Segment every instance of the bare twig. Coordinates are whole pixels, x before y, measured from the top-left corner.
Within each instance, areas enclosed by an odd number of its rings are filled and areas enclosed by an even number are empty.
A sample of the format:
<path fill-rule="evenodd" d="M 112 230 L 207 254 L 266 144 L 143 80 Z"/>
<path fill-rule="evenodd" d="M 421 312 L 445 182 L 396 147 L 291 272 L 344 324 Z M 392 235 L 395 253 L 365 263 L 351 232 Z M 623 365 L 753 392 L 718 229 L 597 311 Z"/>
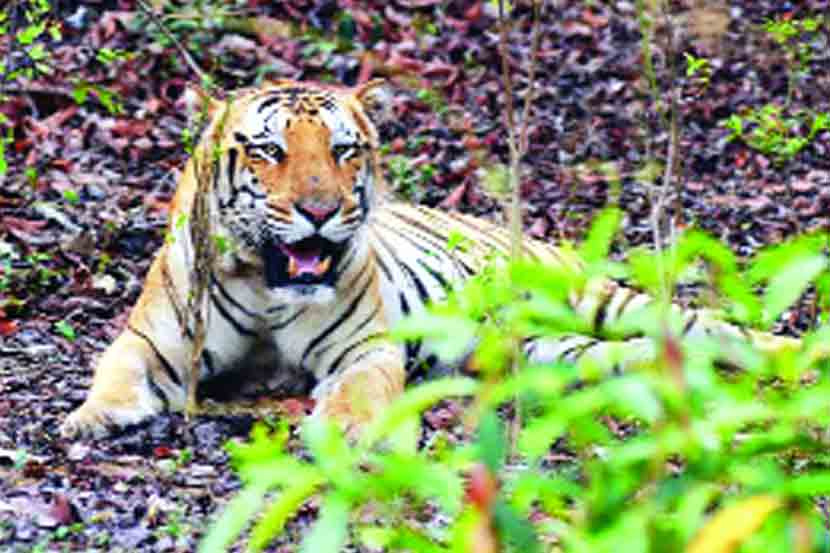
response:
<path fill-rule="evenodd" d="M 522 251 L 521 182 L 521 162 L 528 149 L 527 137 L 532 105 L 535 97 L 535 76 L 540 40 L 540 14 L 543 0 L 533 0 L 533 23 L 528 84 L 523 111 L 521 117 L 521 129 L 517 130 L 514 110 L 513 85 L 508 46 L 508 23 L 505 16 L 504 0 L 498 0 L 499 50 L 501 59 L 502 79 L 505 95 L 505 120 L 508 133 L 509 162 L 508 175 L 510 195 L 509 219 L 510 237 L 510 254 L 512 262 L 521 258 Z M 509 430 L 509 439 L 511 446 L 511 452 L 515 452 L 519 433 L 521 429 L 522 416 L 518 397 L 514 401 L 514 413 Z M 513 339 L 512 371 L 514 374 L 518 371 L 521 345 L 519 339 Z"/>
<path fill-rule="evenodd" d="M 216 252 L 210 214 L 209 197 L 213 171 L 217 170 L 217 157 L 219 153 L 208 142 L 194 151 L 192 159 L 194 173 L 197 185 L 188 219 L 188 235 L 192 248 L 193 256 L 186 305 L 180 324 L 183 335 L 190 331 L 192 343 L 190 364 L 188 376 L 186 415 L 188 419 L 198 411 L 196 392 L 201 370 L 202 357 L 207 333 L 207 311 L 205 307 L 209 281 L 208 276 L 215 261 Z M 173 44 L 179 52 L 186 64 L 197 77 L 202 85 L 212 82 L 210 78 L 199 66 L 184 46 L 169 30 L 151 6 L 144 0 L 138 0 L 138 6 Z M 220 135 L 229 106 L 218 125 Z"/>
<path fill-rule="evenodd" d="M 140 8 L 155 24 L 164 35 L 172 42 L 179 52 L 187 65 L 198 77 L 200 83 L 204 84 L 211 81 L 209 75 L 202 70 L 192 57 L 188 51 L 175 36 L 169 30 L 151 6 L 148 6 L 145 0 L 138 0 L 138 4 Z"/>
<path fill-rule="evenodd" d="M 222 153 L 219 145 L 207 140 L 201 146 L 196 148 L 193 155 L 193 166 L 196 182 L 196 190 L 191 208 L 188 231 L 193 253 L 186 310 L 186 323 L 192 330 L 192 345 L 188 386 L 188 394 L 186 412 L 189 417 L 198 411 L 198 404 L 196 394 L 201 369 L 202 357 L 206 339 L 208 322 L 206 304 L 210 282 L 209 278 L 218 254 L 212 222 L 210 202 L 211 188 L 215 172 L 219 170 L 219 158 Z M 221 138 L 232 104 L 231 97 L 214 128 L 213 135 Z M 202 112 L 207 116 L 207 108 Z"/>

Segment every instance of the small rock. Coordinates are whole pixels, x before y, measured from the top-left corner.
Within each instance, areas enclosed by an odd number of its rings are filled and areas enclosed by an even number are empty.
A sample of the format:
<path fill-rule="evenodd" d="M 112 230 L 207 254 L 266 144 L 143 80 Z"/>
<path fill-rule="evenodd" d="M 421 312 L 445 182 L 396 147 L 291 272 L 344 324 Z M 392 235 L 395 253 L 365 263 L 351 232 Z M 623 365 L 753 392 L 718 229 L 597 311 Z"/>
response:
<path fill-rule="evenodd" d="M 108 274 L 99 275 L 101 274 L 92 276 L 92 285 L 93 289 L 101 291 L 107 295 L 111 295 L 117 290 L 117 280 L 112 276 Z"/>
<path fill-rule="evenodd" d="M 67 452 L 67 458 L 72 461 L 80 461 L 87 457 L 90 451 L 90 447 L 87 445 L 80 442 L 76 442 L 72 444 Z"/>

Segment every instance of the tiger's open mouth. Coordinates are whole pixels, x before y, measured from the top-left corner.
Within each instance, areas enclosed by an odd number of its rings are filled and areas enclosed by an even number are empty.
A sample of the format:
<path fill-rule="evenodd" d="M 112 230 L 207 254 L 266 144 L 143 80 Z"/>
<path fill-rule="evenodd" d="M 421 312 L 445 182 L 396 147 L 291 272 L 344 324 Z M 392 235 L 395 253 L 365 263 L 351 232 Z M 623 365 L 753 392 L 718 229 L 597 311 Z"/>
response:
<path fill-rule="evenodd" d="M 293 285 L 323 285 L 334 286 L 337 266 L 346 248 L 346 243 L 339 244 L 318 236 L 314 236 L 291 244 L 270 242 L 264 246 L 265 276 L 266 282 L 269 288 L 283 287 Z"/>

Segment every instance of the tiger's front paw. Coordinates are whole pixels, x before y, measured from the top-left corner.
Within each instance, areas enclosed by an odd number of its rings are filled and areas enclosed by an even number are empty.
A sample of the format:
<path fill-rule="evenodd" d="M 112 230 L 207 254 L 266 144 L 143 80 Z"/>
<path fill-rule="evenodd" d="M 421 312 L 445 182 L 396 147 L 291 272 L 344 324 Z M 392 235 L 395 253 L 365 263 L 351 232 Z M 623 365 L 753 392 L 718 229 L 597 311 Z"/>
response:
<path fill-rule="evenodd" d="M 363 429 L 367 426 L 370 417 L 364 412 L 353 409 L 353 406 L 348 401 L 344 401 L 340 398 L 331 396 L 325 398 L 318 402 L 311 416 L 324 419 L 332 422 L 336 424 L 350 442 L 357 442 L 361 435 Z"/>
<path fill-rule="evenodd" d="M 145 409 L 116 406 L 111 406 L 104 403 L 91 400 L 87 400 L 83 405 L 71 413 L 63 423 L 60 428 L 61 435 L 66 438 L 100 438 L 105 437 L 128 425 L 137 423 L 150 417 L 154 413 Z"/>
<path fill-rule="evenodd" d="M 404 372 L 402 367 L 392 364 L 391 368 L 374 366 L 355 367 L 341 375 L 333 377 L 332 381 L 323 383 L 323 386 L 316 391 L 317 404 L 312 415 L 325 418 L 339 425 L 349 439 L 356 440 L 370 423 L 378 419 L 394 400 L 402 394 L 404 382 Z"/>

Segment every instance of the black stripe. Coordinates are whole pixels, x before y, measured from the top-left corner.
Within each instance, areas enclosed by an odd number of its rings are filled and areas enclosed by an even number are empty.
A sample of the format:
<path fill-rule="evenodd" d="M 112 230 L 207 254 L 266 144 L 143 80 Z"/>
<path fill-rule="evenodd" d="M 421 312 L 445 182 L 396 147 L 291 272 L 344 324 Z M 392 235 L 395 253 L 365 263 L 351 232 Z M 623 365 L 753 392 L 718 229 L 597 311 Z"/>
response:
<path fill-rule="evenodd" d="M 284 99 L 284 94 L 280 93 L 275 94 L 261 103 L 257 111 L 260 114 L 271 106 L 280 102 Z"/>
<path fill-rule="evenodd" d="M 337 269 L 338 273 L 342 274 L 346 272 L 348 268 L 354 260 L 357 250 L 356 246 L 349 247 L 348 256 L 344 261 L 338 263 L 339 267 Z"/>
<path fill-rule="evenodd" d="M 611 299 L 615 295 L 616 289 L 610 293 L 603 295 L 594 315 L 593 327 L 594 333 L 598 333 L 602 330 L 603 324 L 607 315 L 607 309 L 610 303 Z"/>
<path fill-rule="evenodd" d="M 492 233 L 488 234 L 481 229 L 470 222 L 466 218 L 459 216 L 455 217 L 449 216 L 455 222 L 466 227 L 478 235 L 475 238 L 481 242 L 485 242 L 490 247 L 498 251 L 503 254 L 508 254 L 511 250 L 511 245 L 509 241 L 502 240 L 498 233 Z"/>
<path fill-rule="evenodd" d="M 146 382 L 152 393 L 158 397 L 162 402 L 164 411 L 170 411 L 170 404 L 169 399 L 165 391 L 159 385 L 155 380 L 151 378 L 149 370 L 145 375 Z"/>
<path fill-rule="evenodd" d="M 247 184 L 244 184 L 238 187 L 241 192 L 244 192 L 256 199 L 262 200 L 267 198 L 267 194 L 260 192 L 258 192 L 253 189 Z"/>
<path fill-rule="evenodd" d="M 690 332 L 694 325 L 697 321 L 699 313 L 695 311 L 686 323 L 683 328 L 682 335 L 684 337 Z"/>
<path fill-rule="evenodd" d="M 617 319 L 623 318 L 623 312 L 631 301 L 638 295 L 635 291 L 629 288 L 624 288 L 628 293 L 628 295 L 623 301 L 619 307 L 616 315 Z"/>
<path fill-rule="evenodd" d="M 446 247 L 446 242 L 449 236 L 437 232 L 432 228 L 427 225 L 420 220 L 411 218 L 404 214 L 395 212 L 392 212 L 400 219 L 406 223 L 424 232 L 440 242 L 444 241 L 444 250 Z"/>
<path fill-rule="evenodd" d="M 384 238 L 377 234 L 378 243 L 385 248 L 389 252 L 389 256 L 398 266 L 412 281 L 415 286 L 422 303 L 426 304 L 431 299 L 427 290 L 424 284 L 417 276 L 409 265 L 402 261 L 400 259 L 397 255 L 389 246 Z"/>
<path fill-rule="evenodd" d="M 411 279 L 416 288 L 419 297 L 423 304 L 427 304 L 431 298 L 424 284 L 409 266 L 402 262 L 398 261 L 398 263 L 401 268 Z"/>
<path fill-rule="evenodd" d="M 404 343 L 406 362 L 410 363 L 414 362 L 418 359 L 423 343 L 422 339 L 418 339 L 414 340 L 408 340 Z M 400 308 L 404 316 L 410 315 L 411 309 L 404 293 L 399 291 Z"/>
<path fill-rule="evenodd" d="M 423 260 L 418 259 L 418 264 L 425 270 L 447 291 L 450 287 L 448 282 L 441 273 L 431 267 Z"/>
<path fill-rule="evenodd" d="M 256 332 L 245 327 L 235 320 L 218 299 L 215 294 L 211 293 L 210 298 L 213 304 L 222 316 L 239 334 L 252 337 L 256 336 Z"/>
<path fill-rule="evenodd" d="M 415 363 L 419 359 L 422 346 L 423 346 L 423 340 L 419 338 L 414 340 L 407 340 L 405 343 L 405 354 L 406 358 L 405 362 L 409 364 Z"/>
<path fill-rule="evenodd" d="M 379 302 L 374 309 L 362 322 L 357 325 L 354 329 L 344 340 L 347 340 L 352 338 L 367 326 L 371 322 L 376 318 L 382 307 L 382 303 Z"/>
<path fill-rule="evenodd" d="M 141 338 L 146 341 L 153 351 L 168 377 L 176 386 L 181 386 L 182 382 L 180 377 L 176 372 L 168 360 L 163 356 L 154 343 L 148 336 L 141 332 L 131 325 L 128 324 L 128 329 Z"/>
<path fill-rule="evenodd" d="M 400 306 L 404 316 L 408 316 L 411 312 L 409 304 L 403 292 L 399 292 Z"/>
<path fill-rule="evenodd" d="M 216 370 L 214 361 L 213 356 L 209 350 L 204 349 L 202 355 L 203 361 L 209 375 L 213 376 L 212 375 L 216 374 Z"/>
<path fill-rule="evenodd" d="M 238 150 L 235 148 L 229 148 L 227 152 L 228 159 L 227 166 L 227 182 L 229 189 L 233 190 L 235 186 L 236 167 L 238 158 Z"/>
<path fill-rule="evenodd" d="M 583 344 L 578 344 L 567 349 L 559 355 L 559 360 L 562 361 L 575 363 L 579 360 L 579 356 L 583 355 L 590 348 L 600 343 L 600 340 L 593 339 Z M 576 354 L 572 361 L 567 358 L 572 354 Z"/>
<path fill-rule="evenodd" d="M 439 242 L 435 242 L 428 238 L 418 233 L 405 233 L 398 229 L 397 228 L 379 223 L 379 224 L 388 230 L 414 246 L 419 250 L 428 255 L 435 255 L 439 252 L 446 253 L 446 244 L 442 244 Z M 414 236 L 423 241 L 423 243 L 415 240 Z"/>
<path fill-rule="evenodd" d="M 390 282 L 394 283 L 394 281 L 390 271 L 379 252 L 376 249 L 375 254 L 375 260 L 378 266 L 381 271 L 386 277 Z"/>
<path fill-rule="evenodd" d="M 358 347 L 366 343 L 371 340 L 381 337 L 384 333 L 375 333 L 356 341 L 349 346 L 334 360 L 329 369 L 326 375 L 331 375 L 337 372 L 337 370 L 345 358 Z"/>
<path fill-rule="evenodd" d="M 219 291 L 221 296 L 237 309 L 252 318 L 260 318 L 260 315 L 245 308 L 234 298 L 229 294 L 216 277 L 214 272 L 211 270 L 210 277 L 211 284 Z"/>
<path fill-rule="evenodd" d="M 287 319 L 287 320 L 276 323 L 269 328 L 270 331 L 280 330 L 286 327 L 292 323 L 305 313 L 307 308 L 303 306 L 303 308 L 299 310 L 292 316 Z"/>
<path fill-rule="evenodd" d="M 354 299 L 339 317 L 328 326 L 311 341 L 304 351 L 301 358 L 304 365 L 306 359 L 313 349 L 335 329 L 353 315 L 358 306 L 365 296 L 369 288 L 373 281 L 373 274 L 370 272 L 366 282 L 362 287 Z"/>

